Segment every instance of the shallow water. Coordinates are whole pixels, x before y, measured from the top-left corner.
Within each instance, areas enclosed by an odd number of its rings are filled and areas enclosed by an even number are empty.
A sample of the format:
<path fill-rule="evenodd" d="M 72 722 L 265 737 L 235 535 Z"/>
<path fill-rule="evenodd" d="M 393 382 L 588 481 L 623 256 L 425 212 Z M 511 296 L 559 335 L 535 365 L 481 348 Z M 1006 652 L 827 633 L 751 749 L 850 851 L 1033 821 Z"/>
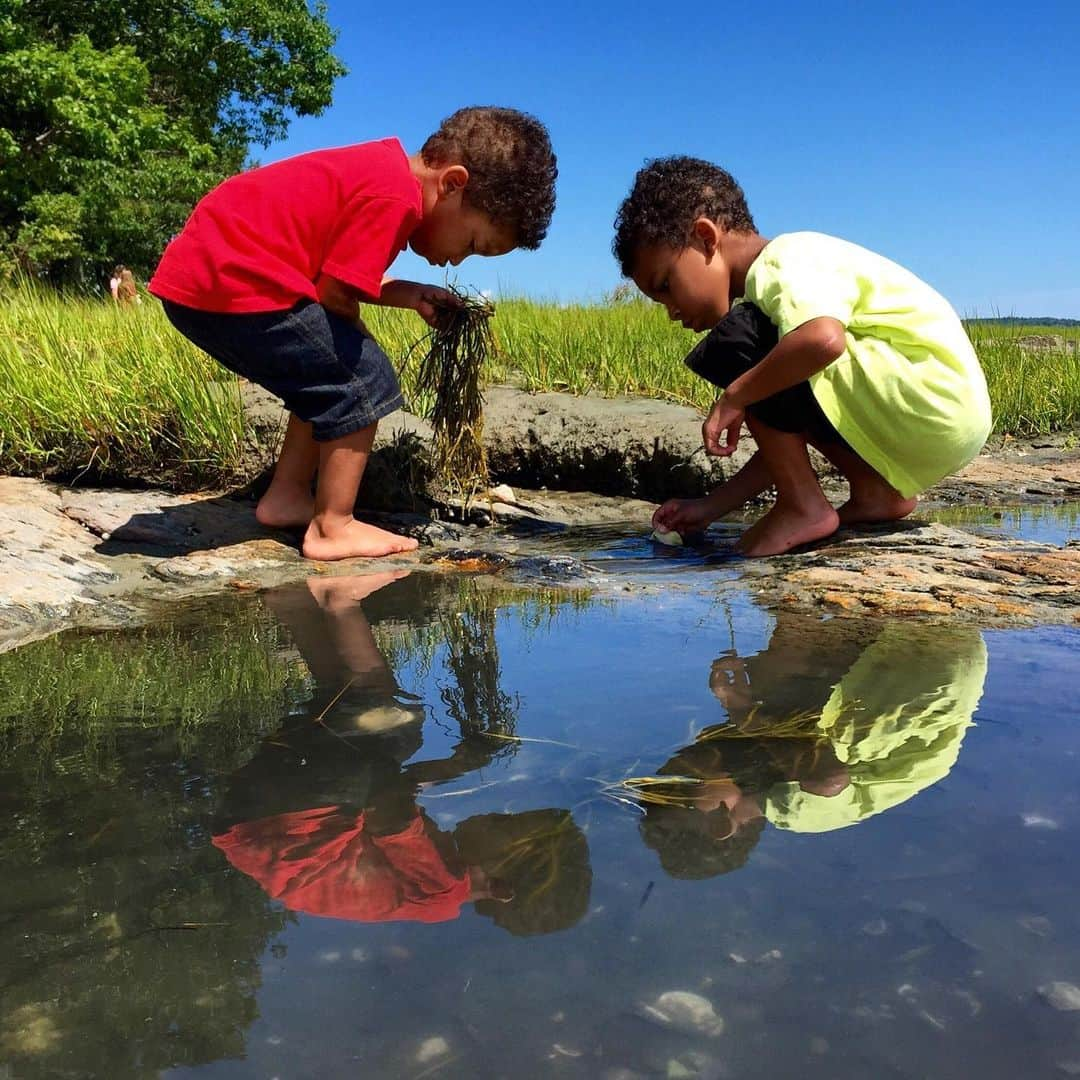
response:
<path fill-rule="evenodd" d="M 1016 506 L 997 508 L 976 506 L 946 508 L 928 512 L 925 516 L 933 521 L 991 536 L 1008 536 L 1035 542 L 1061 546 L 1071 541 L 1080 541 L 1080 503 L 1073 502 L 1058 506 Z"/>
<path fill-rule="evenodd" d="M 332 578 L 192 607 L 172 622 L 126 634 L 65 634 L 0 657 L 0 852 L 8 885 L 0 904 L 0 1076 L 203 1077 L 979 1077 L 1051 1076 L 1080 1060 L 1079 1014 L 1054 1010 L 1037 991 L 1054 980 L 1080 984 L 1076 662 L 1080 630 L 993 631 L 770 615 L 740 592 L 723 602 L 706 593 L 707 574 L 735 575 L 721 538 L 673 552 L 613 529 L 564 534 L 552 546 L 632 585 L 612 600 L 559 589 L 538 593 L 465 576 Z"/>

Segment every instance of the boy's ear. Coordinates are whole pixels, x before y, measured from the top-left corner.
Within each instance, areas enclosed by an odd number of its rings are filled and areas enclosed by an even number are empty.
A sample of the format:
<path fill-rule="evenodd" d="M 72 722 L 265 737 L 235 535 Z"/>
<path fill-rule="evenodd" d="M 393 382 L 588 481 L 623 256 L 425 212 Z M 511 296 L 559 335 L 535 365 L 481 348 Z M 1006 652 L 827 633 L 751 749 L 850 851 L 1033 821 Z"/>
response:
<path fill-rule="evenodd" d="M 466 167 L 458 164 L 448 166 L 441 170 L 438 179 L 438 188 L 440 197 L 446 197 L 463 190 L 469 181 L 469 173 Z"/>
<path fill-rule="evenodd" d="M 703 251 L 707 258 L 711 258 L 718 251 L 720 244 L 721 230 L 716 223 L 705 217 L 699 217 L 694 222 L 691 229 L 691 240 Z"/>

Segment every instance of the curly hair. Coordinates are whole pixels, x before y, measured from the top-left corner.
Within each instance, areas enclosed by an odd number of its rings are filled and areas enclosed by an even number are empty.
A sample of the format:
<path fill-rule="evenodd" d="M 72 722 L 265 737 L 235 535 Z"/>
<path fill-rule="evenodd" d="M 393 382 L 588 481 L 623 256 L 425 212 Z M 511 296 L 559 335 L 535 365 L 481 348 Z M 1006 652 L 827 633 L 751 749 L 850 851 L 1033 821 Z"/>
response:
<path fill-rule="evenodd" d="M 702 811 L 670 806 L 648 806 L 646 815 L 639 823 L 639 832 L 645 844 L 656 852 L 663 869 L 674 879 L 700 880 L 731 872 L 742 867 L 759 840 L 765 825 L 765 818 L 752 819 L 724 840 L 715 839 L 702 829 L 706 815 Z M 727 816 L 725 810 L 711 811 L 712 816 Z"/>
<path fill-rule="evenodd" d="M 442 122 L 438 130 L 427 139 L 421 149 L 422 160 L 429 166 L 461 164 L 470 172 L 464 195 L 468 203 L 488 215 L 496 224 L 512 226 L 516 230 L 517 247 L 536 250 L 546 235 L 555 206 L 555 182 L 558 174 L 557 163 L 546 127 L 536 117 L 514 109 L 489 106 L 474 106 L 458 110 Z"/>
<path fill-rule="evenodd" d="M 684 155 L 649 160 L 637 173 L 631 191 L 619 208 L 614 223 L 616 233 L 612 247 L 624 276 L 631 277 L 638 251 L 644 245 L 667 244 L 679 250 L 688 245 L 693 221 L 704 216 L 728 232 L 755 232 L 755 226 L 741 187 L 726 170 L 703 160 Z"/>

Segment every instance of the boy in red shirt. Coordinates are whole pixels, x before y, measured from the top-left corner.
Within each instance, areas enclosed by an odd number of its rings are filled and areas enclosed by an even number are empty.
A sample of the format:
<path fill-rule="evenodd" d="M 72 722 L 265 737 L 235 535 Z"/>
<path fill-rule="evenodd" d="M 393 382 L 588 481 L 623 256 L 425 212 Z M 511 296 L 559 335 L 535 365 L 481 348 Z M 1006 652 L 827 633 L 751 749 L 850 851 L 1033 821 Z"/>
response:
<path fill-rule="evenodd" d="M 306 527 L 301 549 L 306 557 L 323 560 L 381 556 L 415 549 L 417 542 L 357 521 L 352 513 L 379 419 L 403 404 L 395 370 L 359 318 L 359 303 L 411 308 L 434 325 L 438 305 L 455 302 L 452 293 L 437 287 L 383 277 L 388 266 L 406 245 L 436 266 L 457 265 L 470 254 L 498 256 L 517 248 L 536 249 L 545 235 L 553 213 L 556 161 L 546 128 L 532 116 L 507 108 L 473 107 L 457 111 L 410 157 L 396 138 L 313 152 L 234 176 L 204 197 L 166 251 L 148 288 L 162 300 L 168 319 L 188 338 L 227 367 L 281 397 L 292 415 L 271 485 L 255 509 L 259 522 L 270 527 Z M 310 484 L 318 472 L 314 500 Z"/>

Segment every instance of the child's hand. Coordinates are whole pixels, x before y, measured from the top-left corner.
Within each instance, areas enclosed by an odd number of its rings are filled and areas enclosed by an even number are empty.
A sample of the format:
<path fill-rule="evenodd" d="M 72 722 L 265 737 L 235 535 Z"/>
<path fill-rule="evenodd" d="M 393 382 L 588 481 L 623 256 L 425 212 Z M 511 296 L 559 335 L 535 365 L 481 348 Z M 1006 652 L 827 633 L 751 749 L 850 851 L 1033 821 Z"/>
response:
<path fill-rule="evenodd" d="M 431 327 L 437 327 L 442 311 L 449 307 L 457 307 L 461 305 L 461 299 L 450 290 L 437 286 L 402 280 L 390 280 L 383 283 L 379 300 L 381 305 L 414 309 Z"/>
<path fill-rule="evenodd" d="M 745 415 L 745 410 L 735 407 L 726 395 L 722 395 L 713 405 L 702 427 L 703 443 L 707 454 L 714 456 L 730 456 L 736 449 Z M 721 435 L 725 435 L 725 439 L 721 443 Z"/>
<path fill-rule="evenodd" d="M 667 501 L 655 511 L 652 520 L 653 530 L 683 534 L 703 532 L 716 517 L 707 498 L 693 499 L 674 498 Z"/>

